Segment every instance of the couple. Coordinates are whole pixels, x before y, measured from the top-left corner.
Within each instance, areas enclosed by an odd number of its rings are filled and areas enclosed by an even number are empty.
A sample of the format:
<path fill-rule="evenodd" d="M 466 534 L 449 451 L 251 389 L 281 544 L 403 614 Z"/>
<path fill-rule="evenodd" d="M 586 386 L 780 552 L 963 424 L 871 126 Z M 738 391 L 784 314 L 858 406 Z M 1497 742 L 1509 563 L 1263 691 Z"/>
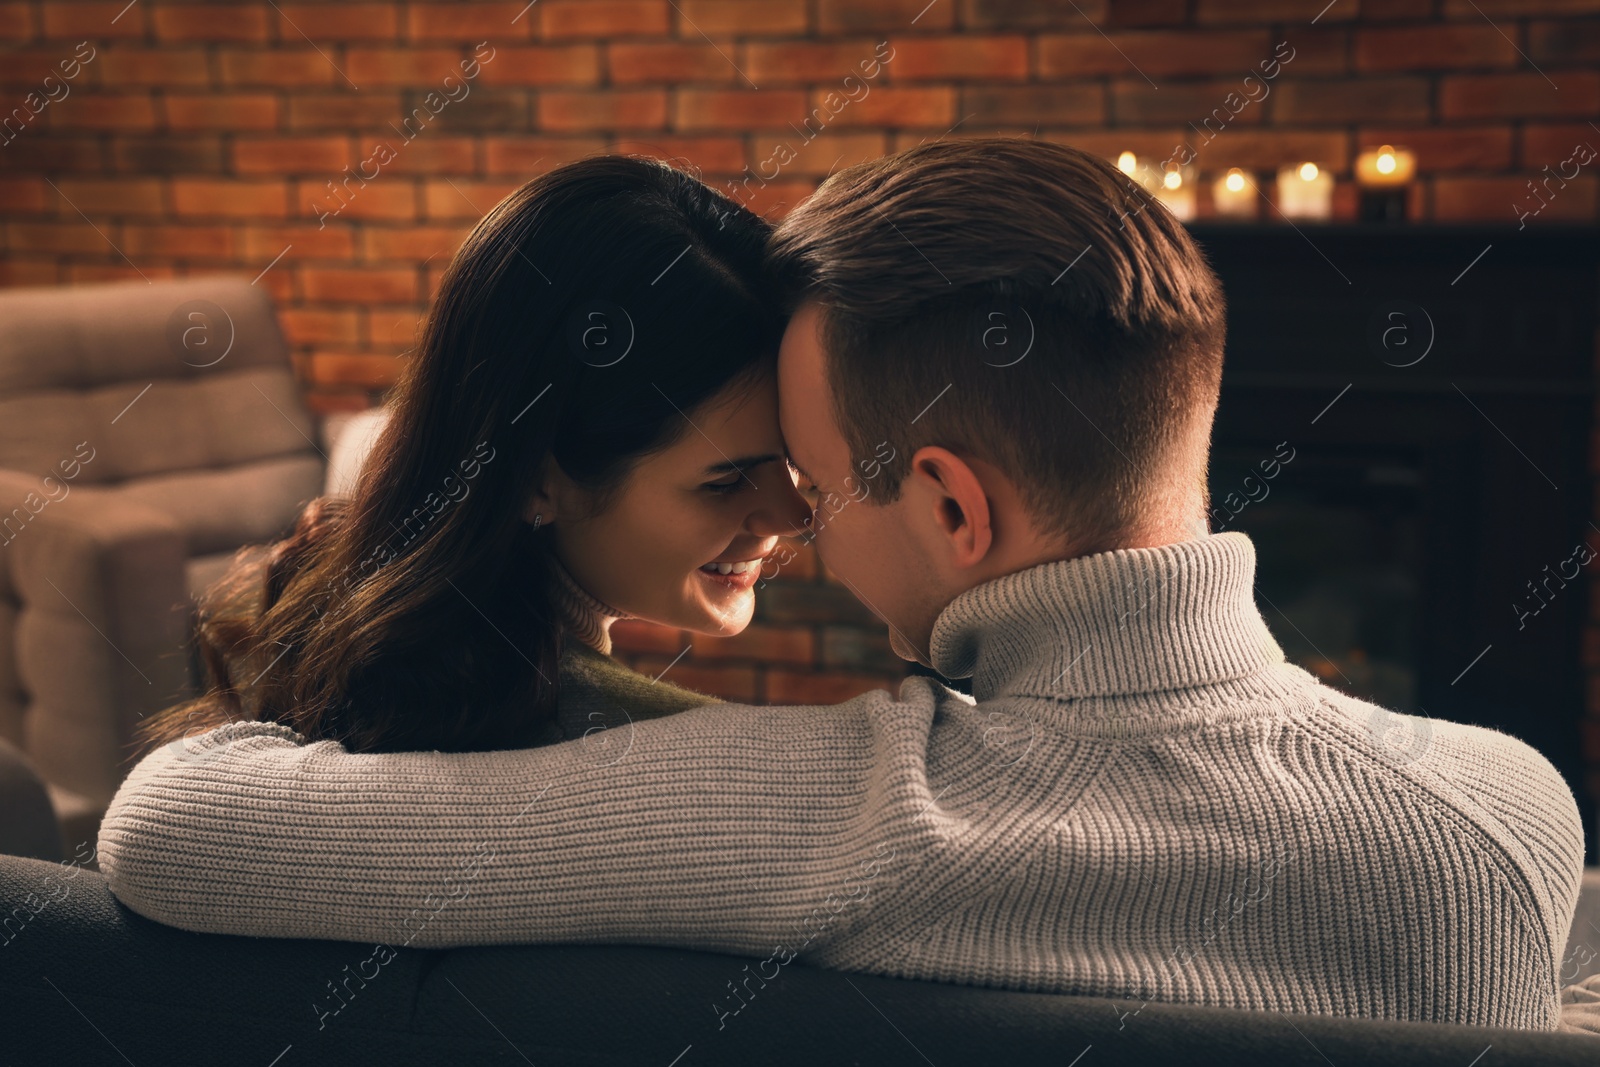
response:
<path fill-rule="evenodd" d="M 1524 742 L 1487 729 L 1396 714 L 1341 694 L 1285 661 L 1253 603 L 1254 547 L 1243 533 L 1207 533 L 1205 471 L 1221 373 L 1225 305 L 1219 282 L 1185 229 L 1110 163 L 1070 147 L 1015 140 L 932 143 L 835 174 L 776 228 L 660 163 L 604 157 L 561 167 L 508 197 L 471 233 L 451 265 L 388 423 L 349 502 L 314 502 L 290 536 L 213 596 L 202 635 L 218 684 L 145 728 L 150 748 L 113 801 L 99 836 L 100 863 L 115 893 L 136 912 L 189 930 L 433 947 L 526 942 L 620 942 L 692 947 L 753 956 L 767 977 L 788 961 L 941 982 L 1268 1010 L 1556 1030 L 1562 1021 L 1559 970 L 1585 852 L 1575 799 L 1551 764 Z M 922 675 L 834 706 L 766 707 L 725 703 L 629 672 L 608 656 L 610 624 L 632 616 L 708 634 L 735 634 L 750 622 L 756 576 L 785 538 L 814 532 L 796 477 L 840 505 L 814 535 L 822 562 L 886 623 L 897 654 L 971 683 L 970 698 Z"/>

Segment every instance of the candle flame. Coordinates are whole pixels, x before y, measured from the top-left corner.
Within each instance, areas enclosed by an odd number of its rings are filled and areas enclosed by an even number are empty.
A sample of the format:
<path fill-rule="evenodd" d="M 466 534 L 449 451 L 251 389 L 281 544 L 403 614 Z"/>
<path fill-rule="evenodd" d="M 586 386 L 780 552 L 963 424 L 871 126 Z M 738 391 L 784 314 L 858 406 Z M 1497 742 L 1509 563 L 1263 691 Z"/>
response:
<path fill-rule="evenodd" d="M 1117 162 L 1117 167 L 1125 174 L 1132 176 L 1137 168 L 1137 159 L 1134 153 L 1130 151 L 1124 151 L 1119 156 Z"/>
<path fill-rule="evenodd" d="M 1318 177 L 1319 169 L 1315 163 L 1307 162 L 1301 165 L 1298 172 L 1300 177 L 1306 181 L 1313 181 Z"/>
<path fill-rule="evenodd" d="M 1231 168 L 1228 172 L 1225 181 L 1225 185 L 1228 190 L 1235 193 L 1240 192 L 1244 188 L 1245 182 L 1243 173 L 1240 168 Z"/>
<path fill-rule="evenodd" d="M 1383 145 L 1380 150 L 1375 162 L 1376 169 L 1382 174 L 1391 174 L 1396 170 L 1397 164 L 1392 146 Z"/>

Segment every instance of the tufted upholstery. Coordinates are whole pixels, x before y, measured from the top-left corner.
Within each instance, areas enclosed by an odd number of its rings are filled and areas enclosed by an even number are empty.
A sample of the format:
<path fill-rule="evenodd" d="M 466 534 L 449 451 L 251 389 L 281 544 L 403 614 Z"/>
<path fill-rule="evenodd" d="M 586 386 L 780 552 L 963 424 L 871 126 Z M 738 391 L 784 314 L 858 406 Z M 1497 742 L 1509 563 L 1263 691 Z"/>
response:
<path fill-rule="evenodd" d="M 188 646 L 193 598 L 220 574 L 237 548 L 281 534 L 304 503 L 322 491 L 325 463 L 318 425 L 303 404 L 269 296 L 240 278 L 215 278 L 0 292 L 0 737 L 20 747 L 45 779 L 69 844 L 93 839 L 94 827 L 124 773 L 129 731 L 138 718 L 190 696 L 198 682 Z"/>

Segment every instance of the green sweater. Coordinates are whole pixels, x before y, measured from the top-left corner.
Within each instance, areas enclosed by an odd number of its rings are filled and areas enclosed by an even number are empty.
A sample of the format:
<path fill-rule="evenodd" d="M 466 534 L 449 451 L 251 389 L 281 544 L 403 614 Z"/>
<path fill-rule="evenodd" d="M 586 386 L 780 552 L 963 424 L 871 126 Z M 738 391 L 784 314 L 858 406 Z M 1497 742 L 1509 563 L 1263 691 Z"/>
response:
<path fill-rule="evenodd" d="M 594 737 L 596 730 L 613 729 L 634 721 L 663 717 L 695 707 L 724 703 L 720 698 L 647 677 L 576 639 L 569 641 L 560 663 L 557 721 L 545 743 Z"/>

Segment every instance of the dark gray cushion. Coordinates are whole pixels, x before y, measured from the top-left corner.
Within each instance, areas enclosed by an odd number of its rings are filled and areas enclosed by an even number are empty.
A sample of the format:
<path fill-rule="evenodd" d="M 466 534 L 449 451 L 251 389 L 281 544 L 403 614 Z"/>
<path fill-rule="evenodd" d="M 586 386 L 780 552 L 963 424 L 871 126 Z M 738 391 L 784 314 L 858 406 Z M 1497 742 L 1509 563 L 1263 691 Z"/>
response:
<path fill-rule="evenodd" d="M 261 1067 L 499 1063 L 548 1065 L 849 1064 L 883 1065 L 1034 1064 L 1087 1067 L 1225 1061 L 1232 1065 L 1387 1065 L 1464 1067 L 1492 1044 L 1492 1064 L 1595 1065 L 1600 1039 L 1588 1036 L 1249 1012 L 1150 1004 L 1133 1016 L 1134 1002 L 1002 991 L 826 971 L 791 962 L 735 1015 L 719 1016 L 735 1003 L 727 987 L 758 961 L 717 954 L 625 946 L 519 946 L 442 951 L 400 950 L 383 964 L 370 945 L 198 935 L 159 926 L 121 907 L 93 870 L 0 857 L 0 898 L 13 916 L 0 947 L 0 1000 L 8 1023 L 0 1037 L 9 1062 L 24 1065 L 257 1065 Z M 329 984 L 365 972 L 338 1014 Z"/>

